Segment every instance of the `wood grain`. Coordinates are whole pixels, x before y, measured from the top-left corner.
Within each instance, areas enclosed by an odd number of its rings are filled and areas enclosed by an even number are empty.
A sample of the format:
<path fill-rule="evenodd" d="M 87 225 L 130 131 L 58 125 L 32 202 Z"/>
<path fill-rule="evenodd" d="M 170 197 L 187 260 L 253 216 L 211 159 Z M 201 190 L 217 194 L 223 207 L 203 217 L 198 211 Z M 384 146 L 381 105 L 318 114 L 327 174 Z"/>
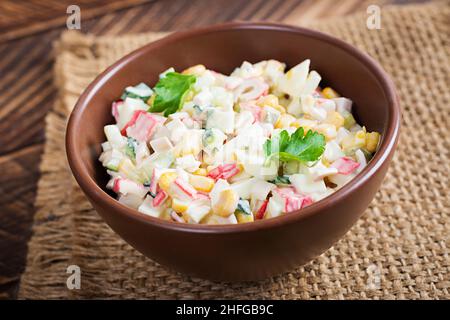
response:
<path fill-rule="evenodd" d="M 0 96 L 0 180 L 0 298 L 15 298 L 20 275 L 24 268 L 26 252 L 26 243 L 30 236 L 30 229 L 34 212 L 33 205 L 39 173 L 39 162 L 45 139 L 45 116 L 52 106 L 56 93 L 52 71 L 53 61 L 52 42 L 58 38 L 64 27 L 66 15 L 61 16 L 70 1 L 18 1 L 7 0 L 0 3 Z M 234 0 L 216 0 L 213 5 L 208 0 L 172 0 L 151 2 L 143 1 L 96 1 L 78 0 L 77 4 L 82 4 L 82 31 L 100 35 L 107 34 L 111 35 L 152 31 L 180 30 L 233 20 L 258 20 L 296 22 L 329 17 L 335 15 L 343 15 L 366 9 L 368 4 L 376 1 L 345 0 L 341 1 L 323 0 L 316 1 L 308 0 L 252 0 L 248 1 Z M 376 2 L 383 3 L 400 2 L 392 0 Z M 127 4 L 127 9 L 118 10 Z"/>

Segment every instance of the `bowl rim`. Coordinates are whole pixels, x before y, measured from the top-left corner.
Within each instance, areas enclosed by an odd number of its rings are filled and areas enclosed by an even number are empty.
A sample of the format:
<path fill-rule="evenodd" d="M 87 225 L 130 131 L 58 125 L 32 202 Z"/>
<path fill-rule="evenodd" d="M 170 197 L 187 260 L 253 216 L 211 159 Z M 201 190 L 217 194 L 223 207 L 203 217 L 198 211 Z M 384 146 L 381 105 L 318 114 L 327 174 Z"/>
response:
<path fill-rule="evenodd" d="M 146 224 L 174 231 L 200 233 L 236 233 L 254 231 L 273 228 L 305 219 L 330 207 L 337 201 L 348 197 L 363 184 L 367 182 L 393 153 L 399 137 L 400 121 L 400 108 L 394 83 L 380 65 L 372 57 L 353 46 L 339 39 L 327 34 L 307 28 L 278 23 L 266 22 L 242 22 L 238 21 L 224 23 L 183 31 L 176 32 L 150 43 L 135 50 L 120 59 L 110 66 L 95 78 L 82 93 L 70 115 L 66 131 L 66 151 L 69 165 L 77 182 L 90 199 L 104 207 L 110 207 L 118 213 L 130 219 Z M 375 77 L 386 96 L 388 103 L 388 122 L 387 129 L 381 140 L 378 150 L 367 166 L 350 181 L 340 189 L 323 199 L 305 208 L 265 220 L 260 220 L 249 223 L 217 225 L 179 223 L 149 216 L 122 204 L 105 192 L 93 179 L 89 174 L 75 148 L 77 136 L 75 133 L 83 113 L 87 106 L 89 101 L 99 88 L 113 76 L 115 72 L 134 59 L 152 49 L 184 39 L 199 35 L 236 29 L 241 30 L 247 29 L 277 31 L 297 33 L 323 41 L 338 47 L 362 62 Z"/>

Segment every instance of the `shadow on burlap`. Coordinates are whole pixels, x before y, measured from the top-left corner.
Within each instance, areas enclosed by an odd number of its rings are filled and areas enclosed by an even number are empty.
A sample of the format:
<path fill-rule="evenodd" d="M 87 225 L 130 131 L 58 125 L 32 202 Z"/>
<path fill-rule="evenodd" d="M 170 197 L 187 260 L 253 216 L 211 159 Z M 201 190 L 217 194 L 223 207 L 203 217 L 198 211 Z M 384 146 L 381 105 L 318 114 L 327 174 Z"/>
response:
<path fill-rule="evenodd" d="M 19 294 L 21 298 L 159 298 L 346 299 L 390 299 L 449 298 L 449 199 L 448 184 L 450 139 L 449 134 L 450 87 L 449 78 L 449 3 L 435 3 L 430 5 L 382 8 L 382 30 L 368 30 L 365 25 L 367 16 L 363 14 L 315 23 L 312 27 L 334 35 L 357 46 L 378 60 L 393 78 L 398 89 L 402 108 L 402 132 L 397 153 L 382 187 L 364 215 L 345 237 L 333 247 L 310 263 L 291 272 L 261 282 L 232 284 L 210 282 L 173 273 L 139 254 L 111 231 L 90 206 L 73 179 L 66 162 L 64 147 L 64 133 L 67 116 L 80 93 L 96 75 L 124 54 L 163 35 L 149 34 L 118 37 L 93 37 L 70 32 L 64 33 L 56 47 L 55 82 L 59 89 L 59 98 L 53 110 L 47 117 L 47 142 L 41 166 L 42 177 L 39 183 L 36 204 L 38 210 L 35 217 L 34 235 L 29 243 L 29 252 Z M 81 289 L 69 291 L 66 286 L 66 267 L 72 264 L 80 266 L 82 273 Z"/>

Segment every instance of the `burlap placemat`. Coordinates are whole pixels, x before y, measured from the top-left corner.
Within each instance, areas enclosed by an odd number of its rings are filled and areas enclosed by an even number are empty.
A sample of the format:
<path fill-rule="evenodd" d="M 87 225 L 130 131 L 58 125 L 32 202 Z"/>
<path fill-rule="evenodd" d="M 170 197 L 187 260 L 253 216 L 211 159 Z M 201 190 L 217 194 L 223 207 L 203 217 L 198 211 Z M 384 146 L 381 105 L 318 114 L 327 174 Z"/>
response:
<path fill-rule="evenodd" d="M 139 254 L 116 235 L 110 229 L 91 208 L 72 177 L 67 165 L 64 148 L 64 131 L 67 117 L 79 94 L 98 73 L 127 52 L 161 36 L 160 34 L 146 34 L 115 38 L 107 37 L 96 38 L 75 33 L 64 33 L 56 48 L 55 78 L 60 94 L 54 109 L 47 117 L 47 142 L 41 166 L 42 172 L 36 203 L 38 210 L 35 217 L 34 234 L 29 244 L 27 267 L 22 279 L 19 298 L 221 298 L 332 299 L 386 298 L 390 299 L 449 298 L 449 278 L 450 260 L 448 254 L 450 230 L 448 180 L 449 167 L 448 150 L 450 146 L 449 129 L 450 92 L 449 71 L 449 7 L 447 2 L 432 5 L 382 9 L 381 30 L 367 30 L 365 13 L 319 23 L 313 27 L 332 34 L 357 46 L 375 57 L 393 77 L 398 88 L 403 110 L 402 135 L 395 158 L 381 189 L 365 214 L 344 238 L 328 251 L 310 263 L 291 272 L 261 282 L 232 284 L 211 282 L 192 278 L 171 272 Z M 81 268 L 81 290 L 68 290 L 66 267 L 74 264 Z"/>

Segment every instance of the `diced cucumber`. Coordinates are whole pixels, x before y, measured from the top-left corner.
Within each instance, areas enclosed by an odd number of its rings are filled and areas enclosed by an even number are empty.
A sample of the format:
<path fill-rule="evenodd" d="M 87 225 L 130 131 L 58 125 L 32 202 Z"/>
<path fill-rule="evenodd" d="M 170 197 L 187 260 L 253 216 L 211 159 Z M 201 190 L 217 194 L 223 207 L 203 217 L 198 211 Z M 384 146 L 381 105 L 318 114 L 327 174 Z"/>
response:
<path fill-rule="evenodd" d="M 250 207 L 249 201 L 248 200 L 240 199 L 238 202 L 237 208 L 236 211 L 247 215 L 251 215 L 252 213 Z"/>
<path fill-rule="evenodd" d="M 360 149 L 359 148 L 355 146 L 355 147 L 345 149 L 344 152 L 345 156 L 349 157 L 353 157 L 355 154 L 356 150 Z"/>
<path fill-rule="evenodd" d="M 126 146 L 126 138 L 122 136 L 119 129 L 117 125 L 108 125 L 104 127 L 104 131 L 108 141 L 109 141 L 113 149 L 120 149 Z"/>
<path fill-rule="evenodd" d="M 139 171 L 140 171 L 143 178 L 144 182 L 143 182 L 145 186 L 149 187 L 150 185 L 153 172 L 153 170 L 155 167 L 155 166 L 149 158 L 149 157 L 145 159 L 144 159 L 137 167 Z"/>
<path fill-rule="evenodd" d="M 372 153 L 366 149 L 364 148 L 360 148 L 360 149 L 364 155 L 367 161 L 367 162 L 371 160 L 373 156 L 373 153 Z"/>
<path fill-rule="evenodd" d="M 199 105 L 195 104 L 192 108 L 196 111 L 197 114 L 201 114 L 203 111 L 203 107 L 202 109 Z"/>
<path fill-rule="evenodd" d="M 344 126 L 346 129 L 350 129 L 352 126 L 356 124 L 356 122 L 353 116 L 350 112 L 345 112 L 343 113 L 344 121 Z"/>
<path fill-rule="evenodd" d="M 133 138 L 129 137 L 127 139 L 127 143 L 125 147 L 125 154 L 129 156 L 132 160 L 136 159 L 137 142 L 138 141 Z"/>
<path fill-rule="evenodd" d="M 212 130 L 213 129 L 206 129 L 203 135 L 202 140 L 203 145 L 206 146 L 213 143 L 215 139 L 214 138 L 214 134 Z"/>
<path fill-rule="evenodd" d="M 116 158 L 112 158 L 106 163 L 105 167 L 109 169 L 110 170 L 117 172 L 118 171 L 121 160 L 122 159 Z"/>
<path fill-rule="evenodd" d="M 286 186 L 291 184 L 288 176 L 286 175 L 282 175 L 284 176 L 278 176 L 270 183 L 273 183 L 279 186 Z"/>

